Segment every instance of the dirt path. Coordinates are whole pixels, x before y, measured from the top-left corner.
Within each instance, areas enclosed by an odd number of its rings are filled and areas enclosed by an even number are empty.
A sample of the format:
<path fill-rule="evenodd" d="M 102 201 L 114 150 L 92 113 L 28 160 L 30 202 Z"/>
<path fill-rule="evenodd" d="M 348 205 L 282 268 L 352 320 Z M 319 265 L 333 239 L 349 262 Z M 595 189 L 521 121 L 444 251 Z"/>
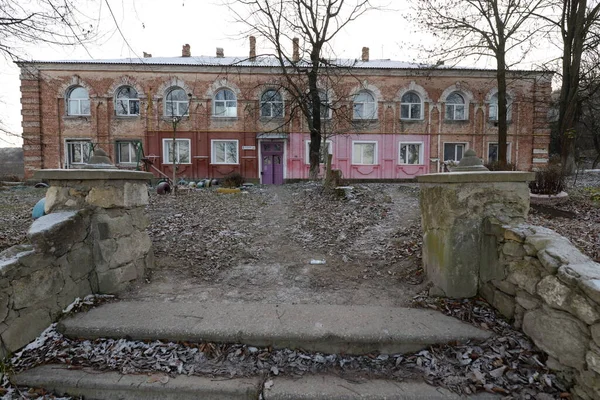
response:
<path fill-rule="evenodd" d="M 194 193 L 176 200 L 154 197 L 151 212 L 154 223 L 151 230 L 157 253 L 157 269 L 153 271 L 148 283 L 137 287 L 124 295 L 129 298 L 161 298 L 174 300 L 257 301 L 265 302 L 394 305 L 406 305 L 421 288 L 420 253 L 417 194 L 412 186 L 374 184 L 357 187 L 354 198 L 347 201 L 320 194 L 318 186 L 306 184 L 256 188 L 241 198 L 220 196 L 214 193 Z M 184 228 L 178 234 L 178 245 L 161 243 L 162 231 L 156 232 L 155 225 L 162 225 L 170 216 L 171 224 L 199 225 L 192 220 L 210 218 L 213 234 L 207 229 L 197 229 L 191 234 Z M 218 253 L 207 250 L 210 258 L 188 264 L 190 260 L 202 259 L 191 250 L 202 246 L 202 241 L 207 240 L 217 246 L 222 238 L 227 242 Z M 235 209 L 238 218 L 232 221 L 220 217 Z M 311 259 L 326 260 L 326 264 L 310 264 Z M 184 218 L 180 208 L 183 204 L 188 208 Z"/>

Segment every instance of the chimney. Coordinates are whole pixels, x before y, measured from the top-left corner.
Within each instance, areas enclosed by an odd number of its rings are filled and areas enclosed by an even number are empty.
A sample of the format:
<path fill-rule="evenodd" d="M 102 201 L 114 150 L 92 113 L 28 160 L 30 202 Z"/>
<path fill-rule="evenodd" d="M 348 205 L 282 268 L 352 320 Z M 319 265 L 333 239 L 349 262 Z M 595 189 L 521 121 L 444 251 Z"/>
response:
<path fill-rule="evenodd" d="M 224 50 L 225 49 L 218 47 L 216 49 L 216 57 L 219 58 L 224 58 Z"/>
<path fill-rule="evenodd" d="M 299 51 L 299 38 L 295 37 L 297 38 L 293 38 L 293 54 L 292 58 L 293 62 L 297 62 L 300 60 Z"/>
<path fill-rule="evenodd" d="M 363 47 L 362 50 L 362 61 L 364 62 L 368 62 L 369 60 L 369 48 L 367 47 Z"/>
<path fill-rule="evenodd" d="M 144 52 L 143 53 L 143 57 L 146 58 L 151 58 L 152 56 L 152 54 Z"/>
<path fill-rule="evenodd" d="M 249 39 L 250 48 L 249 55 L 249 60 L 251 61 L 255 61 L 256 57 L 256 40 L 254 36 L 250 36 Z"/>
<path fill-rule="evenodd" d="M 190 45 L 188 44 L 184 44 L 182 50 L 182 57 L 190 57 L 191 55 Z"/>

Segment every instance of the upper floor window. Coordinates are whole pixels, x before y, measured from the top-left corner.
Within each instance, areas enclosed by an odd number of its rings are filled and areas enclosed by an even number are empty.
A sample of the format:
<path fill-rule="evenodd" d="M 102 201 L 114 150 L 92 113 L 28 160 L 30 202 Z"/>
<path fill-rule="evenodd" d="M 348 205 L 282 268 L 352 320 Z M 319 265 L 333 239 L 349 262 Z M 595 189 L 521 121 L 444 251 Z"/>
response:
<path fill-rule="evenodd" d="M 189 115 L 189 101 L 188 97 L 183 89 L 179 87 L 175 87 L 168 92 L 166 96 L 165 111 L 165 115 L 171 117 L 176 117 L 185 116 Z"/>
<path fill-rule="evenodd" d="M 376 119 L 376 104 L 374 96 L 369 92 L 364 90 L 361 91 L 355 96 L 353 106 L 353 119 Z"/>
<path fill-rule="evenodd" d="M 140 104 L 137 91 L 133 88 L 129 86 L 123 86 L 117 91 L 115 105 L 116 115 L 126 116 L 139 115 L 139 110 Z"/>
<path fill-rule="evenodd" d="M 232 90 L 226 89 L 220 89 L 216 94 L 214 100 L 214 116 L 219 117 L 237 117 L 237 100 L 236 96 Z"/>
<path fill-rule="evenodd" d="M 261 99 L 261 117 L 272 118 L 279 118 L 283 117 L 284 113 L 283 101 L 281 93 L 278 91 L 273 89 L 269 89 L 262 94 Z"/>
<path fill-rule="evenodd" d="M 465 100 L 463 96 L 457 92 L 452 92 L 446 99 L 446 120 L 466 120 L 466 113 Z"/>
<path fill-rule="evenodd" d="M 330 102 L 329 97 L 326 91 L 319 90 L 319 107 L 320 115 L 322 119 L 330 119 L 332 114 L 332 108 Z M 309 96 L 309 110 L 312 116 L 313 109 L 311 100 Z"/>
<path fill-rule="evenodd" d="M 403 95 L 401 99 L 401 119 L 418 120 L 423 118 L 422 109 L 423 111 L 422 102 L 420 96 L 414 92 L 408 92 Z"/>
<path fill-rule="evenodd" d="M 79 115 L 90 115 L 90 101 L 88 92 L 85 88 L 81 87 L 75 87 L 69 91 L 68 96 L 68 115 L 78 116 Z"/>
<path fill-rule="evenodd" d="M 493 94 L 490 99 L 489 110 L 489 121 L 498 121 L 498 93 Z M 510 98 L 506 95 L 507 111 L 507 121 L 511 121 L 512 111 L 512 103 Z"/>

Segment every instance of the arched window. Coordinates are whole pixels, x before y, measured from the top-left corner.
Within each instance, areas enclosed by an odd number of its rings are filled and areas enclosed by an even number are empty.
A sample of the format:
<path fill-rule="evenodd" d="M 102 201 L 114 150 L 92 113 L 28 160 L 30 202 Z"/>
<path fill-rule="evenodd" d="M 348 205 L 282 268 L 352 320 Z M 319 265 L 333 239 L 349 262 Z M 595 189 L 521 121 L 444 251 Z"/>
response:
<path fill-rule="evenodd" d="M 139 115 L 139 100 L 137 91 L 133 87 L 129 86 L 122 86 L 117 92 L 116 96 L 115 105 L 115 110 L 117 115 L 126 116 Z"/>
<path fill-rule="evenodd" d="M 498 93 L 491 96 L 489 106 L 489 121 L 498 121 Z M 511 121 L 512 111 L 512 102 L 509 96 L 507 94 L 506 98 L 507 108 L 507 121 Z"/>
<path fill-rule="evenodd" d="M 70 90 L 67 97 L 68 103 L 68 107 L 67 111 L 68 115 L 78 116 L 79 115 L 90 115 L 90 101 L 88 92 L 85 88 L 81 87 L 75 87 Z"/>
<path fill-rule="evenodd" d="M 323 90 L 319 90 L 319 95 L 320 103 L 319 105 L 320 115 L 322 119 L 330 119 L 332 115 L 332 105 L 331 107 L 329 96 L 327 92 Z M 313 109 L 312 104 L 312 99 L 309 98 L 309 110 L 312 114 Z"/>
<path fill-rule="evenodd" d="M 278 118 L 283 117 L 284 113 L 283 100 L 280 92 L 273 89 L 269 89 L 262 94 L 261 99 L 261 117 L 272 118 Z"/>
<path fill-rule="evenodd" d="M 446 120 L 465 120 L 466 118 L 465 100 L 463 96 L 457 92 L 452 92 L 446 99 Z"/>
<path fill-rule="evenodd" d="M 237 117 L 237 101 L 236 96 L 232 90 L 226 89 L 220 89 L 216 94 L 214 98 L 214 111 L 213 115 L 217 117 Z"/>
<path fill-rule="evenodd" d="M 174 87 L 169 90 L 166 96 L 165 109 L 165 116 L 172 117 L 177 117 L 189 115 L 189 101 L 188 97 L 183 89 L 179 87 Z"/>
<path fill-rule="evenodd" d="M 401 101 L 401 119 L 418 120 L 423 118 L 423 112 L 422 102 L 420 96 L 414 92 L 407 92 L 402 96 Z"/>
<path fill-rule="evenodd" d="M 368 91 L 362 90 L 355 96 L 353 104 L 353 119 L 368 119 L 366 120 L 376 119 L 376 104 L 374 96 Z"/>

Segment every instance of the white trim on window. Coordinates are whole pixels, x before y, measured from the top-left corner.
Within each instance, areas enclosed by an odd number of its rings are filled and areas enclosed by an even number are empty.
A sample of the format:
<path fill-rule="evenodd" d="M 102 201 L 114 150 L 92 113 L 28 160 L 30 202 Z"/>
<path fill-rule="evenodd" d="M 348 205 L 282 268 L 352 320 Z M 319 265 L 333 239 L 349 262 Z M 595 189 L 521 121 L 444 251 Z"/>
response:
<path fill-rule="evenodd" d="M 490 96 L 489 105 L 489 109 L 488 107 L 489 114 L 488 118 L 490 122 L 498 122 L 498 92 L 497 92 Z M 509 123 L 512 119 L 512 98 L 507 94 L 507 120 Z"/>
<path fill-rule="evenodd" d="M 399 142 L 398 159 L 398 165 L 424 165 L 424 142 L 418 141 L 408 141 L 406 142 Z M 405 150 L 404 157 L 403 156 L 403 146 L 406 146 L 408 148 L 406 150 L 409 150 L 409 146 L 413 146 L 418 144 L 417 155 L 417 162 L 410 162 L 412 157 L 410 156 L 415 154 Z"/>
<path fill-rule="evenodd" d="M 465 155 L 464 154 L 468 149 L 468 143 L 466 142 L 444 142 L 443 145 L 443 160 L 444 162 L 448 161 L 459 162 L 461 158 Z M 447 160 L 446 156 L 446 145 L 454 145 L 454 158 L 452 159 L 448 158 Z M 458 148 L 462 147 L 461 151 L 460 158 L 457 157 L 457 146 Z"/>
<path fill-rule="evenodd" d="M 237 97 L 235 93 L 232 89 L 226 88 L 221 88 L 215 92 L 213 103 L 213 117 L 222 118 L 237 118 Z"/>
<path fill-rule="evenodd" d="M 352 165 L 377 165 L 378 163 L 377 157 L 378 143 L 377 141 L 372 141 L 358 140 L 356 141 L 352 141 Z M 367 146 L 362 145 L 370 145 L 371 143 L 373 146 L 373 162 L 365 162 L 365 154 L 364 150 Z M 361 148 L 360 152 L 358 152 L 358 148 Z"/>
<path fill-rule="evenodd" d="M 71 165 L 82 165 L 86 164 L 89 160 L 90 154 L 91 140 L 87 139 L 65 139 L 65 164 L 67 167 Z"/>
<path fill-rule="evenodd" d="M 445 120 L 458 121 L 468 121 L 468 102 L 465 95 L 458 91 L 454 91 L 448 95 L 445 100 Z M 448 99 L 452 97 L 454 97 L 450 103 Z"/>
<path fill-rule="evenodd" d="M 408 91 L 402 95 L 401 100 L 401 120 L 420 120 L 424 119 L 424 103 L 422 98 L 417 92 L 413 91 Z M 406 96 L 410 96 L 413 95 L 417 97 L 419 101 L 417 102 L 413 101 L 416 99 L 410 99 Z M 418 111 L 414 108 L 418 106 Z"/>
<path fill-rule="evenodd" d="M 487 158 L 488 162 L 498 161 L 498 142 L 488 142 L 487 149 Z M 507 159 L 506 161 L 510 163 L 511 161 L 511 142 L 507 142 Z M 492 146 L 495 146 L 495 155 L 494 157 L 490 157 L 492 148 Z"/>
<path fill-rule="evenodd" d="M 215 139 L 211 141 L 211 164 L 220 164 L 239 165 L 239 140 L 231 139 L 232 140 Z M 216 159 L 220 156 L 217 153 L 222 151 L 222 155 L 221 160 Z M 222 148 L 217 149 L 214 145 L 219 145 L 223 144 Z M 234 143 L 234 146 L 227 147 L 228 142 L 230 145 Z"/>
<path fill-rule="evenodd" d="M 186 94 L 185 90 L 178 86 L 171 86 L 167 91 L 165 96 L 164 109 L 164 117 L 176 117 L 189 116 L 190 100 Z M 174 98 L 174 92 L 178 92 L 178 96 Z"/>
<path fill-rule="evenodd" d="M 311 141 L 307 140 L 306 142 L 305 140 L 305 164 L 310 164 L 310 153 L 309 155 Z M 333 148 L 332 141 L 330 140 L 326 140 L 326 144 L 328 147 L 328 154 L 333 154 Z M 320 164 L 325 164 L 325 160 L 320 160 Z M 321 149 L 321 154 L 322 156 L 322 147 Z"/>
<path fill-rule="evenodd" d="M 176 163 L 179 164 L 191 164 L 191 139 L 180 138 L 176 139 L 175 150 L 177 160 Z M 162 164 L 173 164 L 171 157 L 171 153 L 170 149 L 172 145 L 173 139 L 171 138 L 163 138 L 162 142 L 163 146 L 163 160 Z M 187 149 L 187 153 L 181 151 L 181 147 L 185 142 Z"/>
<path fill-rule="evenodd" d="M 284 109 L 284 105 L 282 93 L 279 90 L 270 88 L 265 90 L 260 97 L 260 118 L 283 118 L 285 113 Z"/>
<path fill-rule="evenodd" d="M 354 96 L 353 103 L 353 120 L 377 120 L 377 102 L 375 96 L 371 91 L 367 90 L 361 90 Z"/>
<path fill-rule="evenodd" d="M 69 89 L 66 96 L 67 104 L 67 115 L 72 116 L 91 116 L 91 108 L 89 94 L 88 90 L 81 86 L 74 86 Z"/>
<path fill-rule="evenodd" d="M 118 116 L 139 116 L 140 112 L 140 102 L 138 93 L 136 89 L 129 85 L 121 85 L 116 91 L 114 100 L 115 114 Z"/>

